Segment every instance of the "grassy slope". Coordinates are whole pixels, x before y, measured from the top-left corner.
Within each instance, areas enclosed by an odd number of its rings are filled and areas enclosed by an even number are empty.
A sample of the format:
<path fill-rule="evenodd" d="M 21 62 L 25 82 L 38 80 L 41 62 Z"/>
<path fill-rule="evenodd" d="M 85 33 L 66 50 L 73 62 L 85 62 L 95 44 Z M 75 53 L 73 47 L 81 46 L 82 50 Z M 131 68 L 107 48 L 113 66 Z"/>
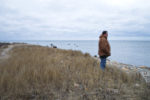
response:
<path fill-rule="evenodd" d="M 15 47 L 10 53 L 11 57 L 7 60 L 3 61 L 0 65 L 0 95 L 1 99 L 8 99 L 12 100 L 23 99 L 29 100 L 30 99 L 54 100 L 58 99 L 63 100 L 100 100 L 98 99 L 115 100 L 125 99 L 131 98 L 131 100 L 140 100 L 144 98 L 147 99 L 147 95 L 143 89 L 145 88 L 145 84 L 141 80 L 140 76 L 136 73 L 128 74 L 118 69 L 114 66 L 107 66 L 106 72 L 102 72 L 99 67 L 99 62 L 93 58 L 88 54 L 83 54 L 79 51 L 65 50 L 55 49 L 46 47 L 36 46 L 31 46 L 23 46 Z M 140 86 L 135 86 L 136 83 L 140 84 Z"/>

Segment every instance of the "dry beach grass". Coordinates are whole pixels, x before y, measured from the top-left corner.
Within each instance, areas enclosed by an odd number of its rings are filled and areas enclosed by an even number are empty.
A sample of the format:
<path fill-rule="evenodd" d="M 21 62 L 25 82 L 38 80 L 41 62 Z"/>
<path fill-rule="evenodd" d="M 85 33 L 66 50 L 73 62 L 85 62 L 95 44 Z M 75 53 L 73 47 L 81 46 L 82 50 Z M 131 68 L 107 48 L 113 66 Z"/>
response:
<path fill-rule="evenodd" d="M 89 53 L 84 54 L 79 51 L 65 50 L 53 48 L 39 46 L 29 45 L 18 46 L 13 48 L 9 53 L 10 57 L 2 62 L 0 62 L 0 100 L 141 100 L 149 98 L 146 93 L 148 92 L 147 87 L 138 73 L 127 73 L 119 69 L 114 66 L 107 65 L 107 68 L 105 72 L 102 72 L 99 67 L 99 62 L 88 54 Z"/>

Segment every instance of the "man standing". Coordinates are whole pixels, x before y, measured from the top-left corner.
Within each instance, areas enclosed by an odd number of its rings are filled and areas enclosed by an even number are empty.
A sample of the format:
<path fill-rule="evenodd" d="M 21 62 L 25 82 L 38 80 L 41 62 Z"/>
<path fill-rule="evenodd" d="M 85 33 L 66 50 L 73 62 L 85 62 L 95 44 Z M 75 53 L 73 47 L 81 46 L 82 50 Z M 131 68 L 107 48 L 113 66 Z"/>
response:
<path fill-rule="evenodd" d="M 99 46 L 98 44 L 99 48 L 98 53 L 101 60 L 100 65 L 101 69 L 104 70 L 106 65 L 106 58 L 110 56 L 111 55 L 110 51 L 111 49 L 109 43 L 107 39 L 108 35 L 108 32 L 107 31 L 103 31 L 99 38 Z"/>

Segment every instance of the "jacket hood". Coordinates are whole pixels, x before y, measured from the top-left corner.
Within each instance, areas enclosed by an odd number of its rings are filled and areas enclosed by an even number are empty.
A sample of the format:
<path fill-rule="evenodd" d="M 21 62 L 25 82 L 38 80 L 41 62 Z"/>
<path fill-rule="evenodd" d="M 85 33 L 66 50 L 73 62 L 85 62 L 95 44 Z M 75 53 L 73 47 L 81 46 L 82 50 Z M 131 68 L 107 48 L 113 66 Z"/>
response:
<path fill-rule="evenodd" d="M 101 38 L 106 38 L 107 40 L 107 37 L 106 37 L 102 34 L 98 37 Z"/>

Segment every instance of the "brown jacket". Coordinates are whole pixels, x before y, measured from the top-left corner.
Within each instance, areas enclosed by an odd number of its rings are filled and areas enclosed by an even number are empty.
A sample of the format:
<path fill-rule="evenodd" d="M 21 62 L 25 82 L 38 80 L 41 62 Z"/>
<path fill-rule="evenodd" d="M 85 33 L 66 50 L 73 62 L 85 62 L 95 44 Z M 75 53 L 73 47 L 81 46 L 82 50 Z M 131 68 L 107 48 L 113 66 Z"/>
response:
<path fill-rule="evenodd" d="M 99 39 L 99 46 L 98 44 L 99 48 L 98 52 L 99 56 L 107 56 L 107 57 L 111 55 L 111 52 L 110 54 L 111 49 L 109 43 L 107 39 L 107 37 L 106 37 L 102 35 L 101 35 Z"/>

